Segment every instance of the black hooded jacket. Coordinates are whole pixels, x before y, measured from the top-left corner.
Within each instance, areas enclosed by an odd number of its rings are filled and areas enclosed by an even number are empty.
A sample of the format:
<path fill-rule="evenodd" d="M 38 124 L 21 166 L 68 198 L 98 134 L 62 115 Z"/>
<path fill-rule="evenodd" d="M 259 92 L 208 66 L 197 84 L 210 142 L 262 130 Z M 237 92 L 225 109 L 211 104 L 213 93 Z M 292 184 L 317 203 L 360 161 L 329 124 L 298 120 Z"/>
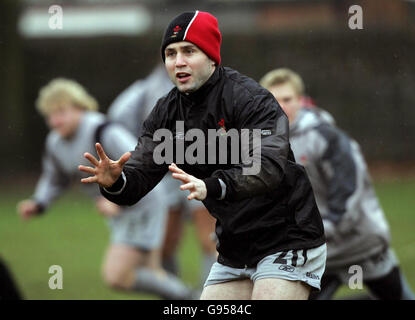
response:
<path fill-rule="evenodd" d="M 325 242 L 323 226 L 310 183 L 303 167 L 296 163 L 288 141 L 289 127 L 287 117 L 273 96 L 255 81 L 229 68 L 217 67 L 213 74 L 203 86 L 193 93 L 185 94 L 174 88 L 165 96 L 161 98 L 143 125 L 143 131 L 135 150 L 123 170 L 126 178 L 126 184 L 122 177 L 107 191 L 101 187 L 102 194 L 109 200 L 121 205 L 132 205 L 141 199 L 161 180 L 168 170 L 168 163 L 156 164 L 153 158 L 153 152 L 159 145 L 169 139 L 154 141 L 153 136 L 158 129 L 165 128 L 172 132 L 173 152 L 173 161 L 187 173 L 205 181 L 207 188 L 207 197 L 203 202 L 210 214 L 217 219 L 216 232 L 218 239 L 217 249 L 219 253 L 218 261 L 223 264 L 234 267 L 254 266 L 264 257 L 275 252 L 294 249 L 305 249 L 317 247 Z M 242 134 L 243 129 L 260 129 L 260 169 L 258 173 L 247 175 L 243 173 L 244 164 L 240 160 L 237 164 L 230 155 L 235 155 L 235 149 L 231 149 L 231 140 L 226 137 L 232 130 Z M 176 143 L 183 143 L 185 151 L 195 140 L 188 141 L 187 132 L 196 128 L 203 132 L 205 139 L 205 159 L 194 164 L 186 162 L 187 157 L 182 156 L 176 157 Z M 225 139 L 227 160 L 219 162 L 219 155 L 224 149 L 223 145 L 219 151 L 220 139 Z M 209 138 L 208 129 L 215 129 L 218 133 L 218 139 L 213 142 Z M 176 131 L 177 121 L 183 121 L 184 132 Z M 219 179 L 226 185 L 225 197 L 221 200 L 222 189 Z M 216 155 L 211 152 L 212 143 L 216 146 Z M 243 149 L 239 140 L 239 150 Z M 252 133 L 250 141 L 252 148 Z"/>

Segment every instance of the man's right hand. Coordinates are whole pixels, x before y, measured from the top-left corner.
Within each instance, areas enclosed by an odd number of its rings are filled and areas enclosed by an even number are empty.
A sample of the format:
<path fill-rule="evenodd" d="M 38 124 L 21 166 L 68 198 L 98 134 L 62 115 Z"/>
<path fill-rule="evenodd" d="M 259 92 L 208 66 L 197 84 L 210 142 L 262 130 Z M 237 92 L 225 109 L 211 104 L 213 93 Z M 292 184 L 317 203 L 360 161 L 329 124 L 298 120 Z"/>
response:
<path fill-rule="evenodd" d="M 39 213 L 40 209 L 38 203 L 31 199 L 26 199 L 28 200 L 23 200 L 18 203 L 17 206 L 17 210 L 18 214 L 23 220 L 27 220 L 32 217 Z"/>
<path fill-rule="evenodd" d="M 122 155 L 118 161 L 114 161 L 109 159 L 100 143 L 95 144 L 99 160 L 89 153 L 85 153 L 84 157 L 92 163 L 95 167 L 91 167 L 80 165 L 78 170 L 94 175 L 89 177 L 81 179 L 81 183 L 97 183 L 102 187 L 107 188 L 111 187 L 117 180 L 120 176 L 122 172 L 124 164 L 127 162 L 131 155 L 131 153 L 127 152 Z"/>

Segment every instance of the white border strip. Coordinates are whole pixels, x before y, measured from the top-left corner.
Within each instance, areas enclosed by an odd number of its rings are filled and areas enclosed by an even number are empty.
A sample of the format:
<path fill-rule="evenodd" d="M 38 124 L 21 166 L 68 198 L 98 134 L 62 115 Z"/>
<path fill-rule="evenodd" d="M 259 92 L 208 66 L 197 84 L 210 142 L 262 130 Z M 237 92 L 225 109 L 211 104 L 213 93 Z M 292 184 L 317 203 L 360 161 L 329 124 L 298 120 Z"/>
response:
<path fill-rule="evenodd" d="M 128 35 L 132 36 L 143 34 L 149 30 L 152 25 L 153 21 L 151 13 L 146 9 L 139 5 L 135 6 L 98 6 L 91 7 L 81 6 L 74 6 L 72 7 L 68 5 L 68 9 L 64 6 L 61 16 L 57 15 L 59 11 L 48 13 L 48 7 L 29 7 L 24 10 L 19 18 L 18 27 L 19 32 L 22 36 L 30 38 L 44 37 L 53 38 L 76 37 L 92 37 L 106 35 Z M 61 18 L 62 24 L 57 24 L 59 17 Z"/>
<path fill-rule="evenodd" d="M 197 16 L 199 12 L 200 11 L 196 10 L 194 17 L 193 17 L 185 31 L 185 32 L 184 36 L 183 41 L 186 39 L 187 33 L 190 27 Z"/>

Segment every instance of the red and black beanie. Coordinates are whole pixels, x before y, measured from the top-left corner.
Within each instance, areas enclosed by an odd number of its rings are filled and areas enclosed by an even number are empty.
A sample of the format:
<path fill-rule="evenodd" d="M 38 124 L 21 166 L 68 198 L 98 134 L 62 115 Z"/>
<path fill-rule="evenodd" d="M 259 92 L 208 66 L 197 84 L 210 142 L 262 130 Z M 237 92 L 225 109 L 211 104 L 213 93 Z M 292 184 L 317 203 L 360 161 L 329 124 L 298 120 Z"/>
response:
<path fill-rule="evenodd" d="M 219 65 L 221 61 L 220 52 L 221 38 L 221 34 L 218 27 L 217 19 L 209 13 L 196 10 L 195 12 L 186 12 L 179 15 L 172 20 L 165 31 L 161 48 L 162 59 L 165 61 L 165 48 L 170 44 L 175 42 L 186 41 L 190 42 L 198 46 L 205 54 Z"/>

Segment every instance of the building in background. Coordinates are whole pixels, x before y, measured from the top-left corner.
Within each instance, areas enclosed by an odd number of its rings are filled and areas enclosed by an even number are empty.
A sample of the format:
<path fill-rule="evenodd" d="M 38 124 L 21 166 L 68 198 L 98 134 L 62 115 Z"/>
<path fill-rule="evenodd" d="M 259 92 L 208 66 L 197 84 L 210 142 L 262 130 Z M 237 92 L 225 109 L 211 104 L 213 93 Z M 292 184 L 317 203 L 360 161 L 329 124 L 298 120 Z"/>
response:
<path fill-rule="evenodd" d="M 415 1 L 363 0 L 323 0 L 317 1 L 295 0 L 266 1 L 220 0 L 197 1 L 197 9 L 209 11 L 219 18 L 225 41 L 222 50 L 223 62 L 258 80 L 267 70 L 278 67 L 292 67 L 302 73 L 309 86 L 308 91 L 320 106 L 329 108 L 343 128 L 361 142 L 364 153 L 369 161 L 390 161 L 409 162 L 415 160 L 415 149 L 411 147 L 415 137 L 415 117 L 413 88 L 415 84 Z M 0 55 L 5 67 L 1 69 L 0 104 L 1 135 L 9 138 L 2 141 L 2 150 L 10 150 L 1 159 L 2 164 L 9 163 L 6 175 L 13 175 L 22 166 L 29 171 L 39 168 L 38 160 L 42 149 L 42 138 L 46 132 L 46 126 L 42 126 L 32 107 L 38 89 L 57 75 L 73 78 L 84 83 L 99 100 L 104 112 L 110 103 L 128 84 L 150 72 L 150 67 L 160 60 L 159 48 L 164 24 L 181 11 L 194 9 L 195 2 L 183 0 L 108 1 L 104 0 L 73 1 L 22 0 L 18 1 L 5 0 L 0 4 L 2 49 Z M 363 29 L 349 29 L 349 9 L 353 4 L 362 7 Z M 55 23 L 53 5 L 61 6 L 63 19 L 62 29 L 49 27 Z M 26 138 L 29 134 L 32 138 L 29 144 Z"/>

